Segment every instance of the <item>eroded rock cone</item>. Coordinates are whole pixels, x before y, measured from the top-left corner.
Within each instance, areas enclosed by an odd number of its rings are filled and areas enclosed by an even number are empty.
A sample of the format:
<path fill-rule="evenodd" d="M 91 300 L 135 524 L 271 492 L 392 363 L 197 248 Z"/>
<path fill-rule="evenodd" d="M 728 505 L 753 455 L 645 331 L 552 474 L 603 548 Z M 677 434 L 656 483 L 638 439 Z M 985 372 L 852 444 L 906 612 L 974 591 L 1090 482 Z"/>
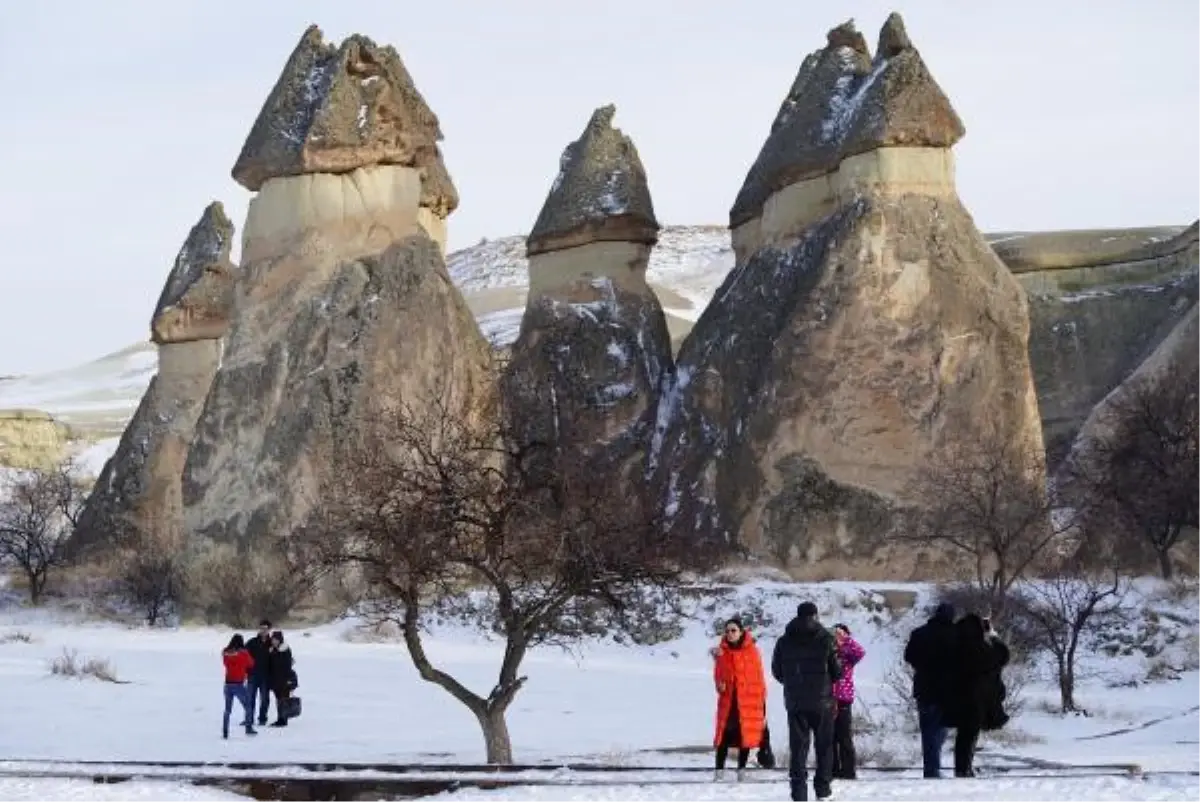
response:
<path fill-rule="evenodd" d="M 121 438 L 117 449 L 103 468 L 81 514 L 72 546 L 77 549 L 109 544 L 132 534 L 138 526 L 164 538 L 178 536 L 182 523 L 181 478 L 198 419 L 220 361 L 221 339 L 228 329 L 233 309 L 235 272 L 229 256 L 235 229 L 218 201 L 209 205 L 189 234 L 170 271 L 150 322 L 151 337 L 157 345 L 158 369 Z"/>
<path fill-rule="evenodd" d="M 243 240 L 243 274 L 238 289 L 238 313 L 229 333 L 224 358 L 205 405 L 183 476 L 186 531 L 198 548 L 223 546 L 277 560 L 278 542 L 300 528 L 321 500 L 337 442 L 356 442 L 384 408 L 407 404 L 415 412 L 436 397 L 451 415 L 465 414 L 490 387 L 490 350 L 459 291 L 452 285 L 427 215 L 432 203 L 453 209 L 453 187 L 430 182 L 431 176 L 448 176 L 435 147 L 438 125 L 391 48 L 379 48 L 364 37 L 352 36 L 337 49 L 321 45 L 319 33 L 310 28 L 294 53 L 249 135 L 235 171 L 247 186 L 260 186 L 250 205 Z M 361 102 L 367 102 L 366 124 L 356 127 Z M 302 127 L 280 128 L 302 118 Z"/>
<path fill-rule="evenodd" d="M 827 47 L 806 59 L 730 215 L 738 262 L 679 351 L 674 385 L 664 396 L 652 455 L 666 513 L 673 526 L 694 537 L 734 539 L 804 575 L 829 577 L 853 564 L 856 575 L 904 576 L 913 570 L 912 549 L 894 549 L 887 536 L 900 508 L 918 501 L 905 494 L 918 470 L 936 461 L 939 450 L 991 427 L 1034 453 L 1040 451 L 1040 428 L 1027 351 L 1028 310 L 1018 283 L 985 243 L 955 191 L 950 147 L 962 134 L 961 124 L 894 16 L 881 34 L 888 55 L 872 57 L 847 25 L 830 32 Z"/>
<path fill-rule="evenodd" d="M 632 141 L 611 124 L 615 108 L 608 105 L 596 110 L 580 138 L 564 149 L 560 170 L 527 243 L 531 290 L 505 383 L 508 405 L 526 439 L 551 444 L 569 465 L 613 476 L 614 500 L 620 503 L 622 482 L 644 483 L 645 461 L 660 390 L 672 367 L 671 344 L 663 310 L 645 278 L 651 249 L 658 232 L 644 170 Z"/>

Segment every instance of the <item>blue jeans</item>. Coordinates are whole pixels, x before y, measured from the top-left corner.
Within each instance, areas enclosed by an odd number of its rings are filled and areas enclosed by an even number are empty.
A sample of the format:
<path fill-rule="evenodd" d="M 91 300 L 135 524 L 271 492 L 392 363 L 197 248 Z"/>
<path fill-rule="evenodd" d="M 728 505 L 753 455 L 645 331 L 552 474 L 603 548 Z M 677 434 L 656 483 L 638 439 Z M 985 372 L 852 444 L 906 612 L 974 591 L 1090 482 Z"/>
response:
<path fill-rule="evenodd" d="M 939 778 L 941 769 L 941 756 L 948 730 L 943 724 L 943 716 L 939 706 L 930 704 L 918 704 L 919 725 L 922 747 L 924 778 Z"/>
<path fill-rule="evenodd" d="M 242 683 L 224 683 L 224 694 L 223 733 L 227 735 L 229 730 L 229 723 L 234 700 L 239 700 L 245 714 L 243 725 L 247 728 L 252 727 L 252 707 L 246 685 Z"/>
<path fill-rule="evenodd" d="M 257 677 L 251 676 L 248 681 L 249 719 L 253 721 L 257 703 L 258 722 L 265 723 L 269 713 L 270 697 L 269 681 L 267 677 Z"/>

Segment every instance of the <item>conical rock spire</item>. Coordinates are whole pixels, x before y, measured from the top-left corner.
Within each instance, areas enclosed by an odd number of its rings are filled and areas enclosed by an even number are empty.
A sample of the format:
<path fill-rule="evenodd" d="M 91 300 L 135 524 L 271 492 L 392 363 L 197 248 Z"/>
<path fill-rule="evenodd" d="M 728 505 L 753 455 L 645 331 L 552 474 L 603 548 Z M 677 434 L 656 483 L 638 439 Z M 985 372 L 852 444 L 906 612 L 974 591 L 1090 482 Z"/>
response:
<path fill-rule="evenodd" d="M 560 169 L 527 241 L 529 255 L 578 245 L 597 240 L 635 241 L 651 244 L 657 241 L 658 222 L 655 216 L 644 169 L 633 142 L 619 129 L 611 126 L 616 107 L 610 104 L 596 109 L 580 137 L 565 148 L 560 160 Z"/>
<path fill-rule="evenodd" d="M 396 50 L 389 46 L 379 46 L 366 36 L 353 34 L 338 46 L 325 43 L 319 27 L 312 25 L 302 35 L 252 127 L 231 174 L 245 188 L 256 191 L 270 178 L 311 173 L 345 173 L 361 167 L 382 164 L 413 166 L 422 170 L 423 184 L 421 203 L 443 219 L 458 206 L 458 197 L 436 143 L 442 139 L 439 121 L 420 94 Z"/>
<path fill-rule="evenodd" d="M 229 257 L 235 228 L 226 215 L 222 203 L 214 201 L 204 211 L 189 233 L 175 260 L 156 305 L 151 321 L 152 340 L 159 344 L 205 339 L 220 339 L 229 327 L 233 303 L 234 269 Z"/>

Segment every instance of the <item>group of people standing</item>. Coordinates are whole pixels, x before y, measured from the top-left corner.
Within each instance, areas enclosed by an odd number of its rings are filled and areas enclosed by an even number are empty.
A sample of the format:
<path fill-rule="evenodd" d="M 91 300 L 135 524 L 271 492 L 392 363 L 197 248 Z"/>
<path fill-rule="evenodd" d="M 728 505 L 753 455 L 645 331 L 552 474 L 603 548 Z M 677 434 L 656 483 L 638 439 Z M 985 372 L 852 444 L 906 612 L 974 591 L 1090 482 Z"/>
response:
<path fill-rule="evenodd" d="M 832 780 L 856 778 L 856 755 L 853 741 L 852 710 L 855 694 L 853 670 L 866 654 L 844 623 L 834 626 L 832 633 L 819 623 L 816 604 L 803 602 L 777 642 L 771 660 L 771 674 L 783 687 L 788 717 L 791 796 L 793 800 L 807 800 L 807 757 L 811 746 L 817 758 L 813 786 L 818 801 L 832 794 Z M 773 766 L 766 715 L 766 685 L 762 659 L 755 640 L 738 617 L 726 621 L 721 642 L 714 650 L 714 676 L 718 700 L 714 745 L 717 751 L 715 780 L 722 780 L 729 749 L 738 748 L 738 780 L 743 779 L 750 751 L 758 748 L 760 765 Z"/>
<path fill-rule="evenodd" d="M 1007 693 L 1000 673 L 1010 660 L 1010 650 L 994 630 L 989 620 L 971 612 L 956 621 L 953 605 L 942 603 L 925 624 L 912 632 L 904 653 L 904 659 L 913 669 L 913 692 L 917 705 L 922 747 L 924 777 L 937 779 L 941 772 L 941 753 L 950 728 L 956 729 L 954 749 L 954 773 L 956 777 L 974 777 L 974 757 L 980 732 L 1002 728 L 1009 718 L 1002 707 Z"/>
<path fill-rule="evenodd" d="M 271 694 L 276 698 L 276 720 L 269 726 L 286 727 L 290 718 L 292 693 L 298 686 L 292 652 L 281 631 L 271 631 L 271 621 L 265 619 L 259 623 L 258 633 L 247 642 L 240 633 L 233 635 L 222 656 L 225 673 L 222 737 L 228 739 L 230 718 L 234 701 L 238 700 L 244 711 L 243 726 L 247 735 L 258 734 L 254 728 L 256 708 L 258 725 L 267 725 Z"/>
<path fill-rule="evenodd" d="M 805 601 L 774 646 L 770 673 L 783 688 L 788 720 L 790 754 L 789 773 L 792 800 L 807 800 L 807 765 L 810 746 L 816 754 L 813 787 L 818 801 L 831 796 L 833 779 L 854 780 L 857 772 L 852 713 L 855 699 L 854 668 L 866 655 L 846 624 L 837 624 L 831 631 L 820 623 L 816 605 Z M 1002 708 L 1005 694 L 1000 671 L 1009 661 L 1009 650 L 992 629 L 989 621 L 973 613 L 956 622 L 954 608 L 942 603 L 927 623 L 913 631 L 903 656 L 914 670 L 914 696 L 917 701 L 925 778 L 941 777 L 941 752 L 949 728 L 956 728 L 955 777 L 972 777 L 974 754 L 980 732 L 1001 727 L 1008 719 Z M 763 661 L 756 642 L 739 617 L 726 620 L 720 644 L 712 650 L 717 695 L 715 780 L 722 780 L 730 748 L 738 748 L 737 777 L 742 780 L 751 750 L 759 750 L 759 764 L 770 769 L 774 764 L 766 716 L 766 685 Z"/>

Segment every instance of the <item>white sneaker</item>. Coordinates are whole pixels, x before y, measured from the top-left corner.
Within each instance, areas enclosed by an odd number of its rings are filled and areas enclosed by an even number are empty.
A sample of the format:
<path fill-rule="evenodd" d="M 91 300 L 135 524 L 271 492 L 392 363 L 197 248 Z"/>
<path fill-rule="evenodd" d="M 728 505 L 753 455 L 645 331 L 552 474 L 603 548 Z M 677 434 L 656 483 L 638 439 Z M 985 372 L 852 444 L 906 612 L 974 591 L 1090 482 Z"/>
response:
<path fill-rule="evenodd" d="M 714 771 L 713 782 L 722 782 L 725 778 L 725 771 L 720 769 Z"/>

